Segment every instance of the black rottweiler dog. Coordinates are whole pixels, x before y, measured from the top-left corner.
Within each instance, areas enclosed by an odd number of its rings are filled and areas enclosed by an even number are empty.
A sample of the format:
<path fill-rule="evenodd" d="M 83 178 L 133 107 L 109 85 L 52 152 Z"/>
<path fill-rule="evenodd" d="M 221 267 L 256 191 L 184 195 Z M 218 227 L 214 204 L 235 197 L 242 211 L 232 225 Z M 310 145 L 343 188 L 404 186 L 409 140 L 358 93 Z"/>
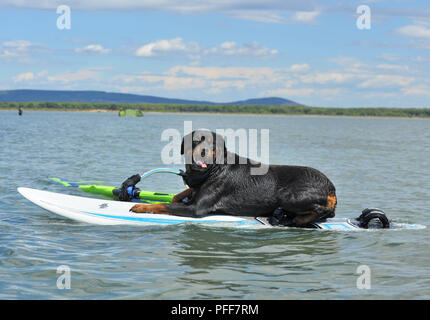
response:
<path fill-rule="evenodd" d="M 274 224 L 302 227 L 316 221 L 335 216 L 335 209 L 337 202 L 335 187 L 325 175 L 316 169 L 301 166 L 269 165 L 265 174 L 259 175 L 252 174 L 251 168 L 260 168 L 261 164 L 227 151 L 225 145 L 223 137 L 210 131 L 198 130 L 183 138 L 181 149 L 181 154 L 185 154 L 186 162 L 186 170 L 183 176 L 184 181 L 190 188 L 176 195 L 171 204 L 157 204 L 153 205 L 139 204 L 132 207 L 131 211 L 138 213 L 150 212 L 191 217 L 201 217 L 214 214 L 225 214 L 238 216 L 269 217 Z M 190 201 L 184 202 L 185 197 Z"/>

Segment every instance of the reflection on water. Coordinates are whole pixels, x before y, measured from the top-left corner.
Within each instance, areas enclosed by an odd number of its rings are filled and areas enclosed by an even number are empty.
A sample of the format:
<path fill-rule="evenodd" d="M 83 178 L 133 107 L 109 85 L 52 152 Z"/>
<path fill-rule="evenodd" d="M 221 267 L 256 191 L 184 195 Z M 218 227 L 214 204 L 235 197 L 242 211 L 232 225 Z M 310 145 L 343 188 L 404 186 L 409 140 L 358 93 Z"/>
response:
<path fill-rule="evenodd" d="M 298 254 L 302 257 L 318 254 L 327 254 L 336 252 L 336 238 L 326 232 L 317 232 L 309 236 L 309 230 L 291 230 L 287 233 L 282 230 L 252 230 L 248 231 L 225 228 L 217 228 L 189 226 L 183 232 L 177 241 L 180 242 L 180 250 L 176 251 L 177 255 L 182 259 L 182 264 L 198 267 L 204 269 L 215 269 L 221 267 L 243 266 L 258 265 L 271 265 L 276 266 L 282 261 L 291 263 L 277 266 L 282 268 L 299 268 L 306 267 L 306 263 L 302 260 L 295 261 Z"/>

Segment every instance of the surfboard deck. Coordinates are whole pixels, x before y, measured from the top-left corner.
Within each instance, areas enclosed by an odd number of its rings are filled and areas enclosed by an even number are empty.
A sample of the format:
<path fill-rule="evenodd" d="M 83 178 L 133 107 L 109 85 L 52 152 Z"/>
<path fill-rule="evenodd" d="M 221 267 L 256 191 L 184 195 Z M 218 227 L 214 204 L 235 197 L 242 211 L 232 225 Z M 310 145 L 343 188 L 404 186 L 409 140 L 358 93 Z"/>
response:
<path fill-rule="evenodd" d="M 164 214 L 155 214 L 149 213 L 139 214 L 128 211 L 136 203 L 90 198 L 63 194 L 29 188 L 19 187 L 18 192 L 30 201 L 46 210 L 61 216 L 74 220 L 91 224 L 108 225 L 119 225 L 123 224 L 132 225 L 161 225 L 188 223 L 200 223 L 210 225 L 228 225 L 241 227 L 242 226 L 260 226 L 264 224 L 252 218 L 247 218 L 223 215 L 217 215 L 200 218 L 183 217 Z"/>
<path fill-rule="evenodd" d="M 224 215 L 212 215 L 201 218 L 183 217 L 173 215 L 148 213 L 140 214 L 129 211 L 135 203 L 92 198 L 63 194 L 47 191 L 23 187 L 19 187 L 18 192 L 27 199 L 33 203 L 46 210 L 53 213 L 73 220 L 90 224 L 105 225 L 140 225 L 144 226 L 167 225 L 189 223 L 202 224 L 210 226 L 249 228 L 283 228 L 271 226 L 266 217 L 247 217 Z M 314 223 L 312 229 L 335 230 L 340 231 L 363 230 L 354 223 L 354 219 L 333 218 L 321 223 Z M 415 229 L 417 225 L 408 225 L 410 229 Z"/>

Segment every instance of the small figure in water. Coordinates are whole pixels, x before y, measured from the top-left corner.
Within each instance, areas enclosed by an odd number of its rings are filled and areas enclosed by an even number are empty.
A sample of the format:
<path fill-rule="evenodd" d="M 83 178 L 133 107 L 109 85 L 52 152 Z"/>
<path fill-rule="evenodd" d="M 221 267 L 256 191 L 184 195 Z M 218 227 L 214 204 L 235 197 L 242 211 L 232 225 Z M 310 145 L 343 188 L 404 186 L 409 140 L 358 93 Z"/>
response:
<path fill-rule="evenodd" d="M 18 111 L 19 116 L 22 116 L 23 112 L 23 111 L 20 105 Z"/>

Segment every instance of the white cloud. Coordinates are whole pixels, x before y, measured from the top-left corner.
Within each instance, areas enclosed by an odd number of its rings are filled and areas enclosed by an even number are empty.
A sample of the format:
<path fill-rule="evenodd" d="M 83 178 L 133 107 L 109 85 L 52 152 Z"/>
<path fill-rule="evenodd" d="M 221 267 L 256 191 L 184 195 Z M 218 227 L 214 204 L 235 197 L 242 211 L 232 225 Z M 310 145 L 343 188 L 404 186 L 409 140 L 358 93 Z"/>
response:
<path fill-rule="evenodd" d="M 302 75 L 300 77 L 301 81 L 308 84 L 313 83 L 321 84 L 332 83 L 343 83 L 350 80 L 354 75 L 346 73 L 336 72 L 315 72 L 317 73 Z"/>
<path fill-rule="evenodd" d="M 124 74 L 116 76 L 114 79 L 115 82 L 122 82 L 126 84 L 141 82 L 154 85 L 157 89 L 162 88 L 166 90 L 177 90 L 201 88 L 212 94 L 233 88 L 238 89 L 243 89 L 249 87 L 257 86 L 262 83 L 269 84 L 278 81 L 279 77 L 277 69 L 265 68 L 241 67 L 206 67 L 184 66 L 176 66 L 161 74 L 155 74 L 143 73 L 135 75 Z"/>
<path fill-rule="evenodd" d="M 241 57 L 245 56 L 264 57 L 274 56 L 278 54 L 279 50 L 268 48 L 256 42 L 240 45 L 233 41 L 226 41 L 217 46 L 204 49 L 198 42 L 185 42 L 182 38 L 178 37 L 179 38 L 158 40 L 144 45 L 140 47 L 135 51 L 135 55 L 139 57 L 152 57 L 164 55 L 171 53 L 183 53 L 193 60 L 199 60 L 202 56 L 207 55 L 232 56 L 237 56 Z"/>
<path fill-rule="evenodd" d="M 409 25 L 396 29 L 396 33 L 402 36 L 414 38 L 426 39 L 430 39 L 430 27 L 429 27 L 422 25 Z"/>
<path fill-rule="evenodd" d="M 82 69 L 75 72 L 67 72 L 47 77 L 47 80 L 51 82 L 59 82 L 64 84 L 67 83 L 82 81 L 87 80 L 97 80 L 99 73 L 91 69 Z"/>
<path fill-rule="evenodd" d="M 197 78 L 185 77 L 165 77 L 163 80 L 163 84 L 165 89 L 168 90 L 178 90 L 187 89 L 204 88 L 207 86 L 205 80 Z"/>
<path fill-rule="evenodd" d="M 1 44 L 5 47 L 17 48 L 21 49 L 26 48 L 32 45 L 33 44 L 29 41 L 25 40 L 14 40 L 12 41 L 7 41 L 2 43 L 4 44 Z"/>
<path fill-rule="evenodd" d="M 290 67 L 290 71 L 298 73 L 305 72 L 309 71 L 310 70 L 310 66 L 307 64 L 295 64 Z"/>
<path fill-rule="evenodd" d="M 46 69 L 35 74 L 34 72 L 27 72 L 19 74 L 13 77 L 13 81 L 16 83 L 21 82 L 25 82 L 42 79 L 46 77 L 48 73 L 48 72 Z"/>
<path fill-rule="evenodd" d="M 409 66 L 405 65 L 386 64 L 378 64 L 380 65 L 376 65 L 376 68 L 384 70 L 402 71 L 409 71 Z"/>
<path fill-rule="evenodd" d="M 327 99 L 341 94 L 347 88 L 337 86 L 347 84 L 357 88 L 372 89 L 394 87 L 407 88 L 417 81 L 414 77 L 402 74 L 395 74 L 400 72 L 405 73 L 411 72 L 409 68 L 385 64 L 374 66 L 363 64 L 359 61 L 345 58 L 342 63 L 348 62 L 342 70 L 322 71 L 314 70 L 307 63 L 293 65 L 283 68 L 259 67 L 244 67 L 194 66 L 178 65 L 160 74 L 123 75 L 117 79 L 125 83 L 144 82 L 150 84 L 155 84 L 160 88 L 171 90 L 201 88 L 212 94 L 220 94 L 223 90 L 240 89 L 258 89 L 266 94 L 288 96 L 296 96 L 309 97 L 313 95 L 321 95 Z M 360 68 L 352 68 L 345 72 L 352 60 L 354 66 L 359 64 Z"/>
<path fill-rule="evenodd" d="M 401 91 L 406 95 L 411 95 L 426 96 L 430 96 L 430 86 L 423 85 L 419 85 L 417 86 L 413 86 L 405 88 L 402 88 Z"/>
<path fill-rule="evenodd" d="M 120 81 L 127 84 L 132 83 L 145 83 L 152 84 L 155 88 L 160 89 L 160 88 L 171 91 L 172 90 L 178 90 L 189 89 L 204 88 L 208 86 L 205 79 L 194 77 L 175 76 L 165 75 L 155 75 L 149 74 L 143 73 L 145 74 L 132 75 L 122 74 L 115 77 L 114 80 L 116 82 Z"/>
<path fill-rule="evenodd" d="M 295 17 L 297 23 L 311 23 L 316 16 L 315 0 L 268 0 L 264 1 L 248 0 L 207 0 L 203 1 L 189 0 L 184 0 L 180 1 L 174 0 L 127 0 L 123 1 L 111 0 L 88 0 L 84 1 L 80 0 L 69 0 L 66 4 L 75 10 L 86 11 L 104 10 L 121 11 L 162 11 L 177 12 L 182 14 L 205 13 L 221 13 L 235 18 L 244 19 L 268 23 L 285 23 L 290 22 L 282 14 L 294 12 L 298 12 Z M 24 0 L 1 0 L 0 7 L 31 8 L 55 10 L 59 4 L 59 0 L 46 0 L 42 1 Z"/>
<path fill-rule="evenodd" d="M 13 81 L 17 83 L 17 82 L 21 82 L 30 81 L 35 79 L 35 76 L 33 72 L 25 72 L 27 73 L 22 73 L 14 77 L 13 76 Z"/>
<path fill-rule="evenodd" d="M 27 55 L 29 52 L 30 47 L 33 45 L 30 41 L 22 40 L 16 40 L 12 41 L 7 41 L 0 44 L 0 57 L 6 58 L 21 57 Z"/>
<path fill-rule="evenodd" d="M 385 53 L 381 55 L 377 58 L 379 58 L 383 60 L 391 62 L 398 61 L 401 59 L 400 56 L 399 56 L 395 54 L 387 53 Z"/>
<path fill-rule="evenodd" d="M 36 43 L 26 40 L 12 40 L 0 43 L 0 60 L 4 60 L 27 64 L 34 64 L 34 63 L 39 55 L 52 53 L 52 50 L 47 48 L 41 43 Z"/>
<path fill-rule="evenodd" d="M 246 80 L 218 80 L 216 81 L 211 81 L 210 84 L 212 88 L 214 88 L 220 92 L 221 92 L 221 89 L 225 89 L 234 87 L 235 88 L 241 89 L 245 88 L 248 84 Z"/>
<path fill-rule="evenodd" d="M 47 76 L 48 72 L 47 70 L 43 70 L 41 71 L 36 74 L 36 78 L 38 79 L 43 78 Z"/>
<path fill-rule="evenodd" d="M 292 20 L 294 22 L 306 24 L 311 24 L 316 22 L 316 19 L 320 14 L 322 12 L 318 11 L 298 11 L 293 15 Z"/>
<path fill-rule="evenodd" d="M 413 83 L 416 80 L 412 77 L 405 76 L 389 74 L 378 74 L 371 77 L 367 80 L 359 84 L 358 87 L 363 88 L 377 88 L 397 86 L 398 87 L 405 87 Z"/>
<path fill-rule="evenodd" d="M 146 44 L 142 46 L 136 50 L 135 55 L 141 57 L 151 57 L 165 53 L 172 52 L 190 52 L 190 53 L 199 51 L 199 45 L 195 42 L 185 42 L 182 38 L 178 37 L 173 39 L 167 40 L 160 40 Z"/>
<path fill-rule="evenodd" d="M 267 23 L 286 23 L 288 20 L 282 16 L 275 10 L 238 10 L 236 11 L 230 12 L 229 15 L 235 18 L 247 20 L 260 22 Z"/>
<path fill-rule="evenodd" d="M 76 53 L 85 54 L 107 54 L 111 53 L 111 51 L 113 50 L 104 48 L 102 45 L 96 44 L 91 44 L 81 48 L 76 48 L 75 51 Z"/>
<path fill-rule="evenodd" d="M 260 43 L 254 42 L 251 44 L 238 45 L 235 41 L 226 41 L 217 46 L 207 49 L 203 52 L 206 54 L 210 54 L 232 56 L 272 56 L 278 54 L 278 50 L 274 49 L 270 49 L 261 45 Z"/>
<path fill-rule="evenodd" d="M 257 82 L 263 79 L 270 81 L 277 78 L 277 69 L 260 67 L 206 67 L 184 66 L 175 66 L 165 73 L 174 76 L 184 74 L 190 76 L 201 77 L 207 79 L 246 79 L 249 81 L 253 81 Z"/>

